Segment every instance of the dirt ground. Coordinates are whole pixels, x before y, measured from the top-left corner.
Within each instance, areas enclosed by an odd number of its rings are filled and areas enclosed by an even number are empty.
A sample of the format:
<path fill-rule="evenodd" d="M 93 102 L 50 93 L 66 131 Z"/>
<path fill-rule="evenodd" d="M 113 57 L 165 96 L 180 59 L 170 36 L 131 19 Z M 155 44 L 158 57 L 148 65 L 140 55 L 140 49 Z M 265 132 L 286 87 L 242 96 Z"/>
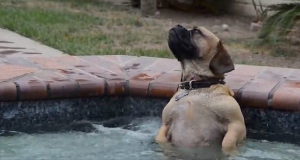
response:
<path fill-rule="evenodd" d="M 300 68 L 300 63 L 296 63 L 300 60 L 300 56 L 296 54 L 286 54 L 289 56 L 279 55 L 276 53 L 272 53 L 271 49 L 265 48 L 253 48 L 252 44 L 250 46 L 248 41 L 254 39 L 257 33 L 258 32 L 250 31 L 250 23 L 253 19 L 253 17 L 243 17 L 231 15 L 225 15 L 216 17 L 211 15 L 203 15 L 186 13 L 166 9 L 158 11 L 161 13 L 153 19 L 159 19 L 162 26 L 166 26 L 169 27 L 176 24 L 180 24 L 191 27 L 194 26 L 203 26 L 214 32 L 219 38 L 223 40 L 226 47 L 233 59 L 236 64 L 260 65 L 265 66 L 283 67 L 292 68 Z M 224 31 L 222 28 L 223 23 L 224 24 L 228 25 L 228 31 Z M 285 51 L 279 51 L 282 52 L 290 52 L 287 50 Z"/>
<path fill-rule="evenodd" d="M 293 46 L 293 51 L 288 50 L 290 49 L 275 51 L 271 49 L 275 49 L 271 46 L 260 48 L 256 48 L 256 46 L 248 42 L 252 40 L 256 37 L 257 32 L 253 31 L 250 31 L 250 23 L 256 17 L 245 17 L 234 15 L 229 15 L 217 16 L 205 14 L 197 14 L 189 13 L 167 9 L 160 9 L 159 14 L 151 18 L 153 19 L 158 20 L 158 24 L 165 27 L 165 29 L 169 29 L 172 26 L 179 24 L 189 27 L 198 26 L 203 26 L 214 32 L 223 42 L 230 53 L 235 63 L 240 64 L 256 65 L 267 66 L 282 67 L 293 68 L 300 68 L 300 63 L 296 63 L 300 60 L 300 56 L 297 54 L 297 50 L 300 50 L 298 46 Z M 228 30 L 224 31 L 221 26 L 225 24 L 228 25 Z M 136 12 L 139 13 L 139 9 L 135 9 Z M 284 48 L 288 48 L 291 46 L 287 46 Z M 288 43 L 283 45 L 289 45 Z M 106 1 L 108 0 L 101 0 Z M 123 1 L 125 0 L 118 0 Z"/>

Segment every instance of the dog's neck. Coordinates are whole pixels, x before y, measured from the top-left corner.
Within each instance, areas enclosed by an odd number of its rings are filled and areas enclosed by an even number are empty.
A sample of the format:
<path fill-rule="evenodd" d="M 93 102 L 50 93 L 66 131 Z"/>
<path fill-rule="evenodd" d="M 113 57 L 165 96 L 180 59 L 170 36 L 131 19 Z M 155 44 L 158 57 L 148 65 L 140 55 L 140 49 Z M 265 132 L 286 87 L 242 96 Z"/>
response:
<path fill-rule="evenodd" d="M 211 72 L 208 66 L 209 66 L 209 62 L 208 61 L 204 62 L 205 61 L 198 60 L 192 59 L 194 60 L 184 60 L 181 62 L 182 70 L 182 77 L 181 81 L 189 81 L 194 80 L 198 81 L 211 78 L 222 79 L 224 79 L 224 75 L 216 75 Z"/>

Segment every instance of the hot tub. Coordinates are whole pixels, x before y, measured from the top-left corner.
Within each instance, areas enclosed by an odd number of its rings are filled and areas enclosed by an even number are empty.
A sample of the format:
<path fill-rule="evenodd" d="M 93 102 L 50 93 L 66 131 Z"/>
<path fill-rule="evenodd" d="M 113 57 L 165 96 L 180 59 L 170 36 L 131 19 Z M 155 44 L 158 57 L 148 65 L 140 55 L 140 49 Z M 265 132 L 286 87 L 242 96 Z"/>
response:
<path fill-rule="evenodd" d="M 81 56 L 77 57 L 65 55 L 56 57 L 21 57 L 1 59 L 0 66 L 5 68 L 5 72 L 0 72 L 0 159 L 18 160 L 23 159 L 41 160 L 60 159 L 83 159 L 94 160 L 103 159 L 114 160 L 121 159 L 146 160 L 185 159 L 189 160 L 196 159 L 227 159 L 220 152 L 220 146 L 215 146 L 209 150 L 187 150 L 172 146 L 159 146 L 153 141 L 160 125 L 161 113 L 164 107 L 177 89 L 181 71 L 179 63 L 173 59 L 165 59 L 149 57 L 121 56 L 114 55 L 100 56 Z M 236 65 L 236 69 L 228 74 L 225 79 L 226 83 L 234 90 L 236 99 L 242 108 L 248 133 L 246 143 L 240 147 L 240 155 L 235 159 L 246 160 L 300 160 L 299 146 L 300 142 L 300 115 L 299 111 L 300 91 L 299 87 L 300 79 L 300 70 L 283 68 Z"/>
<path fill-rule="evenodd" d="M 18 160 L 21 159 L 41 159 L 45 160 L 56 159 L 106 159 L 115 160 L 119 159 L 148 160 L 159 159 L 163 160 L 167 157 L 171 159 L 196 159 L 200 160 L 211 156 L 218 158 L 223 157 L 215 152 L 200 152 L 184 151 L 174 147 L 162 148 L 154 142 L 154 137 L 160 126 L 160 119 L 161 111 L 168 101 L 167 99 L 136 97 L 115 97 L 108 96 L 99 98 L 91 98 L 69 99 L 38 101 L 12 102 L 1 102 L 0 114 L 4 116 L 1 119 L 1 134 L 0 157 L 4 159 Z M 258 109 L 243 109 L 248 131 L 248 140 L 240 149 L 241 155 L 236 159 L 251 160 L 269 160 L 284 159 L 291 160 L 300 158 L 299 136 L 291 131 L 285 124 L 293 119 L 292 117 L 299 117 L 299 113 L 275 111 L 266 111 Z"/>

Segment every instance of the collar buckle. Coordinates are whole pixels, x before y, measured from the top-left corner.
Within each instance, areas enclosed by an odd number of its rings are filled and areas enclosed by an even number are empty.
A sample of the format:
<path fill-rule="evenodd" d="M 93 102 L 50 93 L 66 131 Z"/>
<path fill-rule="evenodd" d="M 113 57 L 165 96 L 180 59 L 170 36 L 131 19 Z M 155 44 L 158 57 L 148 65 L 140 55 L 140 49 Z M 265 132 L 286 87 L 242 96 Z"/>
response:
<path fill-rule="evenodd" d="M 191 80 L 190 82 L 189 80 L 189 90 L 193 90 L 194 88 L 192 86 L 192 82 L 196 81 L 195 80 Z"/>
<path fill-rule="evenodd" d="M 190 81 L 185 81 L 180 83 L 179 86 L 181 89 L 188 90 L 193 90 L 194 89 L 192 85 L 193 82 L 197 80 L 192 80 Z M 188 89 L 187 87 L 186 83 L 187 85 L 188 83 Z"/>

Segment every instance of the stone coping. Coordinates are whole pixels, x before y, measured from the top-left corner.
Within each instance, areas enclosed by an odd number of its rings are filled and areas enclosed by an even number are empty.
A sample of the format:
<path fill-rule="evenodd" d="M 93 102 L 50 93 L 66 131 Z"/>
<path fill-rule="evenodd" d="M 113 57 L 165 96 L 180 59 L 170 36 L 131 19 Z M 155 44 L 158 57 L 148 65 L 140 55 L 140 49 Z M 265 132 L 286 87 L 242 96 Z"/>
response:
<path fill-rule="evenodd" d="M 64 55 L 52 57 L 18 57 L 0 58 L 0 101 L 16 101 L 39 100 L 62 98 L 70 98 L 98 96 L 132 96 L 162 98 L 171 98 L 177 90 L 180 79 L 181 68 L 179 62 L 174 59 L 120 55 L 88 56 L 75 56 Z M 235 91 L 235 97 L 242 107 L 250 107 L 266 109 L 275 109 L 291 111 L 298 111 L 300 99 L 300 69 L 295 69 L 259 66 L 235 65 L 235 70 L 227 74 L 225 81 Z"/>

